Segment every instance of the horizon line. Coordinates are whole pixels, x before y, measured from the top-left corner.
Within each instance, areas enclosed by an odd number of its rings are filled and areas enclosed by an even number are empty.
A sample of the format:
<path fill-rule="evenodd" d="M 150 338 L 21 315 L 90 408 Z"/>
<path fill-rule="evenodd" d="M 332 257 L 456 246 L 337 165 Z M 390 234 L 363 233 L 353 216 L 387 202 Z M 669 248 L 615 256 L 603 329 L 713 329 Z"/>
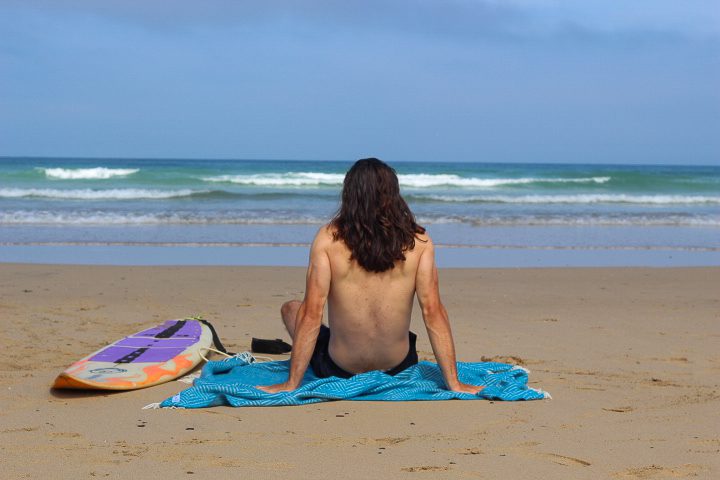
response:
<path fill-rule="evenodd" d="M 353 162 L 359 159 L 337 159 L 317 158 L 313 159 L 295 158 L 264 158 L 214 157 L 203 157 L 125 156 L 69 156 L 65 155 L 57 156 L 31 155 L 0 155 L 0 160 L 9 159 L 33 159 L 44 160 L 48 159 L 63 160 L 158 160 L 187 161 L 255 161 L 280 162 Z M 450 163 L 477 164 L 500 164 L 533 165 L 602 165 L 643 166 L 707 167 L 720 167 L 720 163 L 716 164 L 688 164 L 666 163 L 633 163 L 611 162 L 581 162 L 547 161 L 536 162 L 526 161 L 486 161 L 464 160 L 436 160 L 438 161 L 397 159 L 387 161 L 387 163 L 416 163 L 427 164 Z"/>

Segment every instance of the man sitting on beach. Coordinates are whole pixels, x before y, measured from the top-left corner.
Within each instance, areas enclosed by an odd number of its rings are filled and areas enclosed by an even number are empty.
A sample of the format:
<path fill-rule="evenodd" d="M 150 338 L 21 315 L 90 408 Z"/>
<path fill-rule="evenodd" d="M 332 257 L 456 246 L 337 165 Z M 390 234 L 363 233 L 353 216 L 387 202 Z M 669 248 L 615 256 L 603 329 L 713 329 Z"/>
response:
<path fill-rule="evenodd" d="M 433 244 L 425 229 L 417 224 L 413 215 L 400 193 L 398 179 L 393 169 L 378 159 L 370 158 L 357 161 L 345 177 L 340 210 L 333 220 L 319 230 L 311 247 L 304 302 L 293 300 L 283 304 L 281 310 L 282 319 L 293 341 L 289 378 L 285 383 L 257 387 L 269 393 L 291 391 L 299 387 L 308 366 L 321 378 L 332 376 L 347 378 L 359 373 L 376 370 L 394 375 L 417 363 L 416 335 L 409 330 L 414 297 L 416 292 L 434 354 L 448 389 L 455 391 L 475 394 L 484 387 L 461 383 L 457 376 L 455 350 L 447 313 L 440 299 Z M 328 304 L 328 327 L 321 323 L 326 300 Z"/>

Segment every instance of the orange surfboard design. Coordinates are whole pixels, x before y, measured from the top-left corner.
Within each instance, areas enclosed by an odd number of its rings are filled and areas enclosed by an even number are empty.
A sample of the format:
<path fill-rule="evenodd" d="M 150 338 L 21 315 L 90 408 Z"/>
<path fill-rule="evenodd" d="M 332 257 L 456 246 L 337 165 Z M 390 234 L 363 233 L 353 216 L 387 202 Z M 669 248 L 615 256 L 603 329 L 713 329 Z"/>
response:
<path fill-rule="evenodd" d="M 208 326 L 195 319 L 172 320 L 121 339 L 97 351 L 74 363 L 58 376 L 52 388 L 73 389 L 128 390 L 144 388 L 166 382 L 182 376 L 201 362 L 203 356 L 212 345 L 212 334 Z"/>

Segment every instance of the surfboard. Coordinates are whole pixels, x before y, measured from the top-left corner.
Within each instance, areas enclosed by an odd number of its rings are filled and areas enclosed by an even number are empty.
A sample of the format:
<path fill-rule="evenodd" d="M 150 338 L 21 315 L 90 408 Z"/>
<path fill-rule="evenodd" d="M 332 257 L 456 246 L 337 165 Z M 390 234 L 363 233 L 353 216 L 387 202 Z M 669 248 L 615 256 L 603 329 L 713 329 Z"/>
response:
<path fill-rule="evenodd" d="M 55 379 L 53 388 L 71 389 L 128 390 L 144 388 L 166 382 L 181 376 L 199 364 L 202 359 L 201 354 L 205 355 L 213 342 L 212 333 L 209 327 L 196 319 L 169 320 L 169 321 L 126 337 L 107 346 L 74 363 Z"/>

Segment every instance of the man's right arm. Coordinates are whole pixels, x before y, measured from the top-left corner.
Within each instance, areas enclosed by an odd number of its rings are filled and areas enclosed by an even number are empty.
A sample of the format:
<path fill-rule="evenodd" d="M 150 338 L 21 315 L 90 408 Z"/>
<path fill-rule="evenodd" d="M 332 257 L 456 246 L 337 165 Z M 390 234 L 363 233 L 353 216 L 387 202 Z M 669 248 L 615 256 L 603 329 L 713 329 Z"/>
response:
<path fill-rule="evenodd" d="M 447 388 L 453 391 L 475 394 L 484 387 L 465 384 L 458 381 L 455 351 L 448 315 L 446 310 L 440 299 L 438 272 L 436 266 L 432 241 L 429 237 L 419 260 L 419 264 L 416 276 L 416 291 L 428 334 L 435 357 L 443 375 Z"/>
<path fill-rule="evenodd" d="M 323 226 L 318 233 L 311 247 L 309 264 L 306 277 L 306 288 L 305 297 L 298 311 L 293 339 L 293 343 L 288 380 L 284 383 L 266 386 L 259 386 L 256 388 L 269 393 L 275 393 L 294 390 L 299 387 L 310 362 L 321 326 L 324 307 L 328 296 L 331 279 L 331 270 L 330 263 L 326 248 L 328 241 L 328 234 Z"/>

